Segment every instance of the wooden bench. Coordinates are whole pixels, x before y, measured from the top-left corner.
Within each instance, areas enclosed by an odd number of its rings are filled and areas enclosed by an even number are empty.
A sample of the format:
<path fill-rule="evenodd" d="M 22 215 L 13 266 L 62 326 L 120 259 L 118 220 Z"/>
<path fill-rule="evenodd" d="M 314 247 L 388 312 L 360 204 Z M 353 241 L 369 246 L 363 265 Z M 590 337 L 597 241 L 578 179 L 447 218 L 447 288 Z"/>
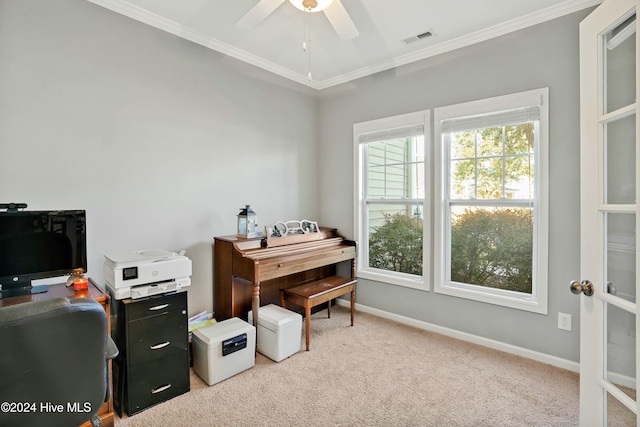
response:
<path fill-rule="evenodd" d="M 286 301 L 305 308 L 306 350 L 309 351 L 310 320 L 311 308 L 328 301 L 328 317 L 330 317 L 331 304 L 330 301 L 335 298 L 350 293 L 351 317 L 351 327 L 354 323 L 355 289 L 356 279 L 337 276 L 332 276 L 301 284 L 293 287 L 280 290 L 281 306 L 285 307 Z"/>

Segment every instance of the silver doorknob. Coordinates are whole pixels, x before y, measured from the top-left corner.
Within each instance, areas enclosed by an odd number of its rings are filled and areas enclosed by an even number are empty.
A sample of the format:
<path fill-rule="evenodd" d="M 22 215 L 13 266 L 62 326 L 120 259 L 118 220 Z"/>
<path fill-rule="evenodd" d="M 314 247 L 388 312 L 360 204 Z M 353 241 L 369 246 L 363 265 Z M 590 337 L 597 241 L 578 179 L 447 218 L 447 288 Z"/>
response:
<path fill-rule="evenodd" d="M 577 295 L 582 292 L 587 296 L 592 296 L 594 292 L 593 284 L 588 280 L 583 280 L 582 282 L 574 281 L 571 282 L 570 285 L 571 292 Z"/>

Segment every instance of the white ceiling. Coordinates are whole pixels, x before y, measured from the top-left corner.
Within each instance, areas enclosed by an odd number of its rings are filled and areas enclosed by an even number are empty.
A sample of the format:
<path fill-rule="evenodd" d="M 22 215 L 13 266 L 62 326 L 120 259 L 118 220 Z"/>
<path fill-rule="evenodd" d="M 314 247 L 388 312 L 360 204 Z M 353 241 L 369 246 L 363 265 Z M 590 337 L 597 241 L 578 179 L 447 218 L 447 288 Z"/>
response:
<path fill-rule="evenodd" d="M 313 13 L 302 12 L 286 1 L 258 25 L 250 30 L 241 29 L 235 23 L 260 1 L 257 0 L 87 0 L 111 10 L 272 72 L 315 89 L 322 89 L 504 34 L 599 4 L 602 0 L 340 0 L 360 33 L 356 38 L 346 41 L 340 39 L 323 12 Z M 305 22 L 308 26 L 311 42 L 310 59 L 301 47 L 305 34 Z M 433 36 L 408 44 L 401 40 L 429 31 Z M 310 68 L 312 80 L 307 79 Z"/>

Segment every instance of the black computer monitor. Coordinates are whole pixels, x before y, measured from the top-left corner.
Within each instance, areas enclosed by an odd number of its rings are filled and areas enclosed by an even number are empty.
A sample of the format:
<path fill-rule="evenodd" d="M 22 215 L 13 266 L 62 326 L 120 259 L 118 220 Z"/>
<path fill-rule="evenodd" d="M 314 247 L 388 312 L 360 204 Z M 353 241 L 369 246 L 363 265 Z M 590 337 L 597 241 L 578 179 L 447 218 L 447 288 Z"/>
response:
<path fill-rule="evenodd" d="M 0 298 L 47 291 L 47 285 L 32 286 L 31 280 L 51 278 L 70 274 L 80 269 L 87 271 L 86 234 L 86 212 L 82 210 L 65 210 L 61 211 L 18 211 L 0 212 Z"/>

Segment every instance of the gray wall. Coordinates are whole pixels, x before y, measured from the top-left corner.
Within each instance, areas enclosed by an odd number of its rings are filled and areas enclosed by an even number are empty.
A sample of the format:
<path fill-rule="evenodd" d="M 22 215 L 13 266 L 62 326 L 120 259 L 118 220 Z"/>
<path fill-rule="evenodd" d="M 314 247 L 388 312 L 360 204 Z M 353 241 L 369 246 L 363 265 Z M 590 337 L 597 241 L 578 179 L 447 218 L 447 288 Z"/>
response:
<path fill-rule="evenodd" d="M 189 292 L 189 314 L 213 308 L 212 275 L 212 237 L 235 233 L 236 215 L 247 202 L 255 208 L 261 224 L 298 217 L 313 218 L 317 211 L 316 168 L 316 99 L 304 88 L 213 51 L 119 15 L 82 0 L 0 0 L 0 202 L 27 202 L 30 209 L 86 209 L 88 226 L 88 274 L 102 286 L 104 253 L 155 248 L 178 251 L 184 249 L 193 262 L 192 286 Z"/>
<path fill-rule="evenodd" d="M 358 122 L 543 87 L 550 87 L 550 196 L 549 315 L 540 315 L 483 303 L 361 279 L 357 295 L 357 303 L 574 361 L 579 361 L 579 299 L 569 292 L 568 283 L 579 276 L 579 105 L 578 24 L 588 13 L 583 11 L 485 42 L 325 90 L 320 94 L 319 115 L 320 161 L 319 176 L 321 221 L 339 228 L 353 239 L 354 194 L 352 125 Z M 572 314 L 572 332 L 566 332 L 557 328 L 557 312 Z"/>
<path fill-rule="evenodd" d="M 0 202 L 27 202 L 30 209 L 87 209 L 88 217 L 89 275 L 102 284 L 103 253 L 150 248 L 185 249 L 195 265 L 189 295 L 190 314 L 212 308 L 212 236 L 234 233 L 237 209 L 249 202 L 257 210 L 261 224 L 289 218 L 315 218 L 353 238 L 353 123 L 540 87 L 550 86 L 550 209 L 549 316 L 545 316 L 386 284 L 361 280 L 358 292 L 358 303 L 571 360 L 578 361 L 579 315 L 578 299 L 569 293 L 567 283 L 579 275 L 579 186 L 578 23 L 587 13 L 582 12 L 482 43 L 312 94 L 306 89 L 265 72 L 81 0 L 0 0 Z M 558 311 L 573 314 L 573 332 L 557 330 Z"/>

